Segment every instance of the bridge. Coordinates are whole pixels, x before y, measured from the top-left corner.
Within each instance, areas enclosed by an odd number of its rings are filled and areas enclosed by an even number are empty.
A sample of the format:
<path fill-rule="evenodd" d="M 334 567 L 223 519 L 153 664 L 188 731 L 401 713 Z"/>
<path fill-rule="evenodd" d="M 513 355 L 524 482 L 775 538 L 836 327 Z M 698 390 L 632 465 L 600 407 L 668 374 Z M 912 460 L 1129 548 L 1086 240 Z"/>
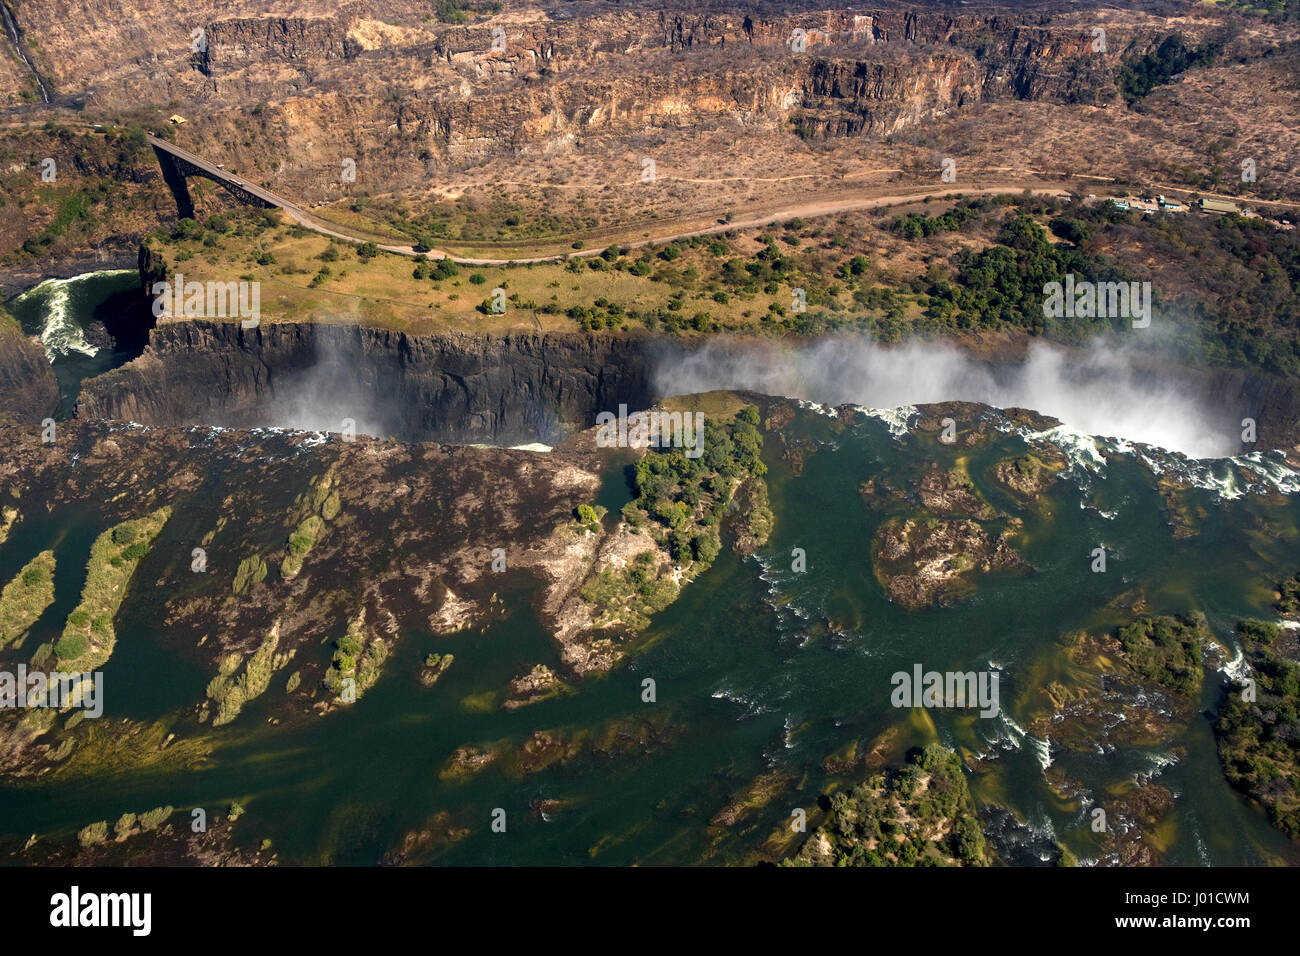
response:
<path fill-rule="evenodd" d="M 1068 195 L 1062 185 L 1048 185 L 1055 173 L 1028 169 L 1029 179 L 975 183 L 963 186 L 931 184 L 928 188 L 911 188 L 889 195 L 850 194 L 814 196 L 762 213 L 727 221 L 720 219 L 710 225 L 684 228 L 647 239 L 643 224 L 627 224 L 620 234 L 605 234 L 600 244 L 615 244 L 631 249 L 693 237 L 767 226 L 797 218 L 815 218 L 862 210 L 873 210 L 923 200 L 1024 193 L 1061 198 Z M 316 218 L 300 206 L 207 160 L 197 154 L 150 134 L 146 138 L 156 152 L 166 180 L 175 197 L 182 217 L 193 218 L 193 205 L 185 182 L 188 176 L 202 176 L 220 185 L 243 203 L 281 210 L 298 224 L 317 233 L 354 244 L 370 242 L 387 252 L 436 260 L 445 258 L 462 265 L 483 266 L 560 262 L 600 255 L 601 247 L 534 257 L 478 258 L 453 255 L 443 250 L 417 250 L 411 245 L 386 244 L 377 237 L 339 231 L 348 228 Z M 1288 212 L 1297 209 L 1295 203 L 1279 200 L 1249 199 L 1250 205 Z M 1172 195 L 1186 196 L 1190 191 L 1185 187 L 1167 185 L 1150 187 Z M 1074 173 L 1074 177 L 1099 182 L 1114 183 L 1106 177 Z M 1240 197 L 1200 193 L 1204 196 L 1240 201 Z"/>
<path fill-rule="evenodd" d="M 269 208 L 281 208 L 292 214 L 293 204 L 263 188 L 205 160 L 201 157 L 170 142 L 150 134 L 146 138 L 157 155 L 166 181 L 176 198 L 182 218 L 193 218 L 193 205 L 185 180 L 197 175 L 208 179 L 223 187 L 242 203 Z"/>
<path fill-rule="evenodd" d="M 215 182 L 241 202 L 256 206 L 279 209 L 298 224 L 317 233 L 355 244 L 371 241 L 384 251 L 410 256 L 422 255 L 431 260 L 446 258 L 463 265 L 499 265 L 559 262 L 601 254 L 599 247 L 561 254 L 503 259 L 455 256 L 440 250 L 417 251 L 413 246 L 387 244 L 370 237 L 338 231 L 346 228 L 317 219 L 300 206 L 165 139 L 150 134 L 146 137 L 157 155 L 166 180 L 176 199 L 181 217 L 193 218 L 194 209 L 185 179 L 197 175 Z M 812 218 L 860 210 L 877 209 L 930 197 L 939 199 L 1024 192 L 1047 196 L 1064 196 L 1063 187 L 1037 180 L 1000 183 L 996 185 L 939 186 L 882 196 L 850 196 L 811 198 L 775 211 L 727 222 L 719 219 L 715 224 L 651 238 L 616 237 L 609 240 L 633 249 L 652 244 L 746 228 L 763 227 L 797 217 Z"/>
<path fill-rule="evenodd" d="M 209 179 L 228 191 L 240 202 L 250 205 L 281 210 L 297 223 L 315 232 L 355 244 L 367 241 L 364 237 L 337 231 L 329 225 L 314 217 L 300 206 L 267 189 L 164 139 L 148 134 L 147 139 L 158 157 L 164 178 L 176 199 L 181 218 L 193 218 L 194 211 L 186 180 L 191 175 Z M 378 244 L 379 248 L 391 252 L 415 255 L 414 247 Z M 434 251 L 426 255 L 432 259 L 447 257 L 445 253 Z M 474 260 L 457 259 L 454 261 L 472 264 Z"/>

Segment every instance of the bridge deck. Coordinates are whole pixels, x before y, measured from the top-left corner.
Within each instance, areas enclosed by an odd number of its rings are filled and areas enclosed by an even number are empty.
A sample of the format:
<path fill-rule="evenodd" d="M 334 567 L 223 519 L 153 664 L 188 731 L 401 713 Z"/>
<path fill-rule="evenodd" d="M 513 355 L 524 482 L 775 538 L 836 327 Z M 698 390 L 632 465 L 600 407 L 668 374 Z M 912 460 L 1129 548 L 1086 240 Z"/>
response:
<path fill-rule="evenodd" d="M 165 152 L 200 171 L 208 177 L 251 195 L 262 201 L 291 213 L 305 216 L 305 213 L 292 203 L 262 187 L 213 164 L 198 155 L 167 141 L 151 135 L 147 135 L 148 142 L 156 149 Z"/>

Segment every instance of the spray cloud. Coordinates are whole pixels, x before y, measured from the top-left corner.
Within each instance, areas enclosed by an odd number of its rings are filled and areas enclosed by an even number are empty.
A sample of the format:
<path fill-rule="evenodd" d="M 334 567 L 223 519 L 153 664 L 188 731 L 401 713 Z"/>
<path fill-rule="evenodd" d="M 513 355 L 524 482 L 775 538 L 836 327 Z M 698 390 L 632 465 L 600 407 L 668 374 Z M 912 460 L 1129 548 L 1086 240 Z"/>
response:
<path fill-rule="evenodd" d="M 697 350 L 665 357 L 656 369 L 655 388 L 660 395 L 686 394 L 717 389 L 742 389 L 835 405 L 849 403 L 879 408 L 952 401 L 975 401 L 1002 408 L 1023 407 L 1054 417 L 1079 432 L 1152 444 L 1197 458 L 1226 457 L 1239 451 L 1241 410 L 1214 405 L 1171 373 L 1159 374 L 1150 354 L 1111 340 L 1096 341 L 1087 349 L 1068 351 L 1038 341 L 1030 344 L 1023 363 L 983 361 L 951 345 L 915 341 L 888 348 L 861 337 L 839 337 L 793 346 L 720 340 Z"/>

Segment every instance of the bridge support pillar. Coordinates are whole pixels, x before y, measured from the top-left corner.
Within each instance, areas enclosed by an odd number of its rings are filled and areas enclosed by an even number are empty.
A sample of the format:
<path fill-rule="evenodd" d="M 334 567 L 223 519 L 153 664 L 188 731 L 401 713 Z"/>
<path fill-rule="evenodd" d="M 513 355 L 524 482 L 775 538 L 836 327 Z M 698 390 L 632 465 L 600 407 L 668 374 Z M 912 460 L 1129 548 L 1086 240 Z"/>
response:
<path fill-rule="evenodd" d="M 187 180 L 176 159 L 169 153 L 154 146 L 164 179 L 176 202 L 179 218 L 194 218 L 194 207 L 192 198 L 188 189 Z"/>

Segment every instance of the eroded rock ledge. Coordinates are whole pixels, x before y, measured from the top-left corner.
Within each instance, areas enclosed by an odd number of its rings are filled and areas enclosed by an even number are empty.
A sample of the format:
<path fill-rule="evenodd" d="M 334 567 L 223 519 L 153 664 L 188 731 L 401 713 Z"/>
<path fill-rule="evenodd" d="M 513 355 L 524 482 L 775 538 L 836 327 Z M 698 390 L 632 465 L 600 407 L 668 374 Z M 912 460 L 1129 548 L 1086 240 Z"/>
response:
<path fill-rule="evenodd" d="M 642 339 L 602 337 L 581 334 L 415 335 L 369 328 L 288 322 L 245 331 L 236 323 L 196 321 L 163 325 L 152 331 L 148 348 L 138 360 L 83 384 L 76 417 L 168 426 L 198 424 L 238 427 L 274 426 L 324 428 L 340 432 L 343 418 L 355 420 L 358 430 L 415 441 L 489 442 L 505 444 L 558 441 L 575 428 L 590 424 L 598 410 L 646 406 L 654 345 Z"/>

